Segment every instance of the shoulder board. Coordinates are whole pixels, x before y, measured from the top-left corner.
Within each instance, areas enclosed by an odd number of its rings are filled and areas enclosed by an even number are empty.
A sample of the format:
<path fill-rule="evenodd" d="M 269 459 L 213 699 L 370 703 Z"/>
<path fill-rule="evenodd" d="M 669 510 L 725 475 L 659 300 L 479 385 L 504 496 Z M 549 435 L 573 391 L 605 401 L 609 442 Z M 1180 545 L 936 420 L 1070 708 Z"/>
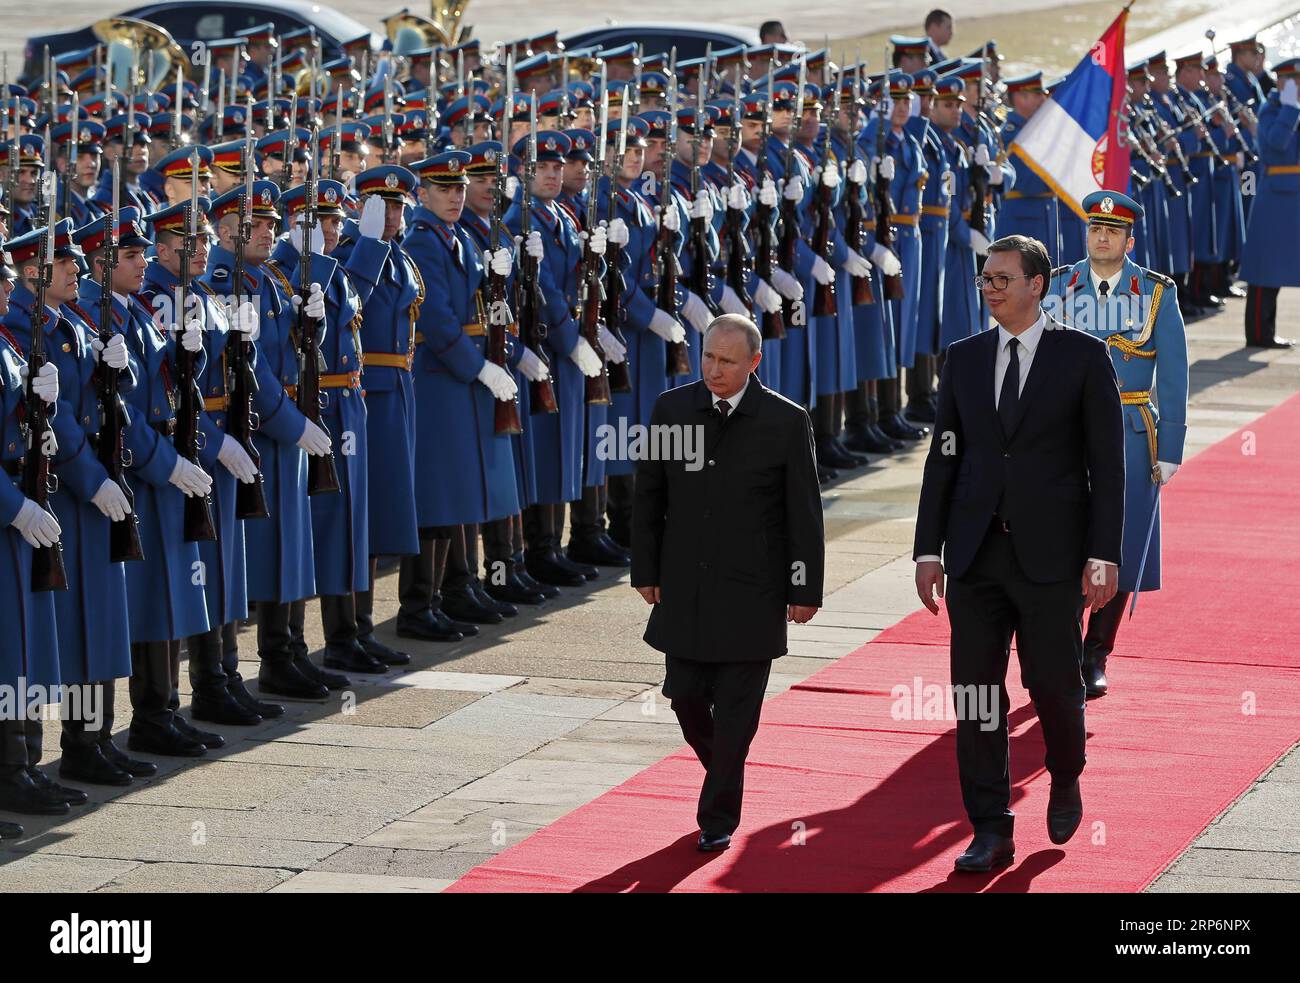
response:
<path fill-rule="evenodd" d="M 1063 275 L 1072 268 L 1071 263 L 1054 268 L 1051 272 L 1050 276 L 1055 277 Z"/>
<path fill-rule="evenodd" d="M 1148 269 L 1145 272 L 1147 278 L 1163 284 L 1166 288 L 1171 288 L 1176 286 L 1174 281 L 1168 276 L 1158 272 Z"/>

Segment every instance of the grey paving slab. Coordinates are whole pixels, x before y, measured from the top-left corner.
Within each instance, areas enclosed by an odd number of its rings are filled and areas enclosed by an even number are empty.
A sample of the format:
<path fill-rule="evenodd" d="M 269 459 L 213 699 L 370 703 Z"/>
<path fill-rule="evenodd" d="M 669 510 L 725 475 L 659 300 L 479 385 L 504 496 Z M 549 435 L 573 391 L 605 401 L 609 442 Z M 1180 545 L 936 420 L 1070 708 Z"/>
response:
<path fill-rule="evenodd" d="M 6 850 L 0 853 L 0 893 L 87 893 L 125 875 L 139 865 L 139 861 L 61 855 L 49 853 L 24 854 Z"/>
<path fill-rule="evenodd" d="M 349 874 L 377 875 L 387 877 L 410 877 L 441 880 L 457 878 L 494 855 L 490 852 L 437 851 L 351 846 L 333 855 L 315 867 L 313 871 L 328 871 Z"/>
<path fill-rule="evenodd" d="M 189 863 L 163 863 L 140 864 L 97 889 L 96 893 L 174 892 L 181 893 L 259 893 L 271 890 L 294 876 L 296 871 L 282 869 Z"/>
<path fill-rule="evenodd" d="M 454 882 L 455 878 L 405 877 L 313 870 L 302 872 L 272 889 L 272 893 L 283 894 L 305 893 L 310 894 L 334 893 L 341 894 L 380 893 L 439 893 Z"/>

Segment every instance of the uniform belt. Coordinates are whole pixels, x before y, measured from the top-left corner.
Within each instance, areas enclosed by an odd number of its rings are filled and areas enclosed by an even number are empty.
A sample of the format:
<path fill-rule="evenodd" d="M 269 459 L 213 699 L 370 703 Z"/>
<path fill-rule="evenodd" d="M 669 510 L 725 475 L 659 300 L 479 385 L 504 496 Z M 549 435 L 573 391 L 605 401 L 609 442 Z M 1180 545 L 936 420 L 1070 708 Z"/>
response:
<path fill-rule="evenodd" d="M 1199 151 L 1195 152 L 1190 156 L 1194 159 L 1201 158 L 1209 158 L 1218 156 L 1214 152 L 1206 150 L 1207 151 Z"/>
<path fill-rule="evenodd" d="M 365 351 L 363 355 L 363 365 L 370 367 L 388 367 L 410 371 L 413 365 L 414 351 L 405 354 Z"/>
<path fill-rule="evenodd" d="M 912 214 L 895 214 L 890 217 L 891 224 L 916 226 L 919 222 L 919 216 Z"/>
<path fill-rule="evenodd" d="M 208 412 L 222 412 L 228 410 L 229 404 L 229 396 L 204 397 L 203 409 Z"/>
<path fill-rule="evenodd" d="M 1279 174 L 1300 174 L 1300 164 L 1292 165 L 1272 165 L 1266 167 L 1266 174 L 1270 175 Z"/>
<path fill-rule="evenodd" d="M 1131 391 L 1129 392 L 1121 392 L 1121 402 L 1125 405 L 1144 405 L 1151 401 L 1151 391 Z"/>
<path fill-rule="evenodd" d="M 360 388 L 360 371 L 353 372 L 334 374 L 325 374 L 320 376 L 319 385 L 323 389 Z"/>
<path fill-rule="evenodd" d="M 923 205 L 921 214 L 926 215 L 938 216 L 946 218 L 950 215 L 950 207 L 945 205 Z"/>
<path fill-rule="evenodd" d="M 1005 198 L 1009 200 L 1014 199 L 1042 199 L 1055 197 L 1052 192 L 1036 193 L 1028 193 L 1014 190 L 1006 193 Z"/>

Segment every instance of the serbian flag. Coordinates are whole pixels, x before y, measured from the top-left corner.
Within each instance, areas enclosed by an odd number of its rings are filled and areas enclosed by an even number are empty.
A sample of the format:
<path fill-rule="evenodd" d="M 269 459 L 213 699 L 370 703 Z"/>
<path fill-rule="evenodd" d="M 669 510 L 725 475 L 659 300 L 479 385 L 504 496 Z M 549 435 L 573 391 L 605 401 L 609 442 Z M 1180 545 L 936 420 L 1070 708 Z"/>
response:
<path fill-rule="evenodd" d="M 1124 36 L 1128 9 L 1127 5 L 1075 69 L 1060 83 L 1014 138 L 1010 149 L 1084 220 L 1081 200 L 1098 189 L 1128 190 L 1130 178 L 1130 154 L 1124 108 L 1127 88 L 1124 52 Z"/>

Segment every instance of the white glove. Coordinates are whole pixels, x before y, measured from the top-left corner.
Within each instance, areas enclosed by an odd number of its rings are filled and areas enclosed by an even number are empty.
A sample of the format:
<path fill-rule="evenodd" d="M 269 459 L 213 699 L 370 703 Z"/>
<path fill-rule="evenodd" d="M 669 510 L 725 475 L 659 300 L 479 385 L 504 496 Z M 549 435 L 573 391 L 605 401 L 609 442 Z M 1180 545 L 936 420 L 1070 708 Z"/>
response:
<path fill-rule="evenodd" d="M 586 341 L 580 337 L 575 347 L 570 353 L 569 357 L 577 366 L 585 377 L 596 377 L 601 373 L 603 365 L 600 358 Z"/>
<path fill-rule="evenodd" d="M 883 158 L 873 158 L 871 170 L 872 178 L 879 176 L 883 177 L 887 180 L 892 180 L 895 175 L 895 162 L 892 156 L 887 155 Z"/>
<path fill-rule="evenodd" d="M 849 249 L 845 267 L 849 274 L 855 277 L 865 277 L 869 275 L 871 268 L 870 262 L 854 250 Z"/>
<path fill-rule="evenodd" d="M 96 362 L 102 361 L 111 368 L 120 370 L 127 366 L 127 353 L 124 335 L 114 333 L 106 346 L 98 336 L 91 338 L 91 346 Z"/>
<path fill-rule="evenodd" d="M 747 210 L 749 206 L 750 200 L 748 193 L 743 183 L 738 182 L 727 189 L 727 207 L 741 211 Z"/>
<path fill-rule="evenodd" d="M 990 186 L 999 186 L 1003 184 L 1005 177 L 1002 167 L 995 162 L 991 162 L 985 166 Z"/>
<path fill-rule="evenodd" d="M 57 367 L 51 362 L 47 362 L 38 373 L 33 383 L 33 390 L 40 399 L 52 407 L 57 402 L 59 393 L 59 383 Z M 24 385 L 29 373 L 29 366 L 25 363 L 21 366 L 20 373 Z"/>
<path fill-rule="evenodd" d="M 506 177 L 505 188 L 505 196 L 508 201 L 513 201 L 518 191 L 519 185 L 519 180 L 515 175 L 510 175 Z"/>
<path fill-rule="evenodd" d="M 979 232 L 972 229 L 970 232 L 970 240 L 973 251 L 980 256 L 986 256 L 989 250 L 990 242 L 986 236 Z"/>
<path fill-rule="evenodd" d="M 755 282 L 757 283 L 753 299 L 756 306 L 766 313 L 775 313 L 782 309 L 783 303 L 781 295 L 766 282 L 760 278 Z"/>
<path fill-rule="evenodd" d="M 359 233 L 363 237 L 378 239 L 382 237 L 386 222 L 386 201 L 378 195 L 367 195 L 358 222 Z"/>
<path fill-rule="evenodd" d="M 798 279 L 786 271 L 774 266 L 771 272 L 771 284 L 783 297 L 792 301 L 798 301 L 802 300 L 804 293 L 803 285 Z"/>
<path fill-rule="evenodd" d="M 522 243 L 524 250 L 529 257 L 540 262 L 544 256 L 544 248 L 541 236 L 539 231 L 533 230 L 529 234 L 526 240 Z"/>
<path fill-rule="evenodd" d="M 620 218 L 614 218 L 610 223 L 607 229 L 607 234 L 608 242 L 615 245 L 620 246 L 626 245 L 629 241 L 629 232 L 626 222 Z"/>
<path fill-rule="evenodd" d="M 311 456 L 325 456 L 331 453 L 331 444 L 329 436 L 316 424 L 310 420 L 305 420 L 305 426 L 303 434 L 298 438 L 297 446 Z"/>
<path fill-rule="evenodd" d="M 886 247 L 878 243 L 873 248 L 870 258 L 871 262 L 886 276 L 898 276 L 901 272 L 901 263 L 898 257 Z"/>
<path fill-rule="evenodd" d="M 488 388 L 497 400 L 506 401 L 513 400 L 517 394 L 518 388 L 513 376 L 505 369 L 491 361 L 485 361 L 477 376 L 478 381 Z"/>
<path fill-rule="evenodd" d="M 981 167 L 986 166 L 990 163 L 990 159 L 987 145 L 982 143 L 976 146 L 974 154 L 974 164 Z"/>
<path fill-rule="evenodd" d="M 687 290 L 686 298 L 680 308 L 679 312 L 698 332 L 703 333 L 711 322 L 712 316 L 702 299 Z"/>
<path fill-rule="evenodd" d="M 663 228 L 673 232 L 679 231 L 680 227 L 680 217 L 675 201 L 669 199 L 663 210 L 661 219 Z"/>
<path fill-rule="evenodd" d="M 232 319 L 233 327 L 238 331 L 245 334 L 247 342 L 255 342 L 260 335 L 260 318 L 256 307 L 252 301 L 244 301 Z"/>
<path fill-rule="evenodd" d="M 192 318 L 186 325 L 185 329 L 180 336 L 180 342 L 183 349 L 188 352 L 193 353 L 200 351 L 203 346 L 203 322 L 197 318 Z"/>
<path fill-rule="evenodd" d="M 1160 473 L 1160 484 L 1167 484 L 1172 478 L 1179 468 L 1179 464 L 1164 462 L 1157 462 Z"/>
<path fill-rule="evenodd" d="M 712 222 L 713 212 L 713 204 L 710 192 L 706 189 L 701 189 L 690 207 L 690 216 L 692 220 L 702 219 L 706 224 Z"/>
<path fill-rule="evenodd" d="M 293 222 L 290 232 L 290 240 L 294 249 L 301 255 L 304 238 L 303 219 Z M 324 242 L 323 229 L 318 221 L 311 235 L 311 251 L 316 254 L 324 254 Z"/>
<path fill-rule="evenodd" d="M 856 158 L 849 167 L 848 172 L 848 180 L 852 183 L 860 185 L 865 184 L 868 176 L 866 163 L 860 158 Z"/>
<path fill-rule="evenodd" d="M 761 204 L 767 207 L 775 207 L 778 202 L 778 195 L 775 183 L 769 174 L 765 180 L 759 190 L 758 199 Z"/>
<path fill-rule="evenodd" d="M 201 497 L 207 495 L 211 488 L 211 478 L 204 470 L 183 457 L 178 456 L 172 473 L 169 478 L 169 482 L 178 488 L 186 495 L 190 497 Z"/>
<path fill-rule="evenodd" d="M 821 184 L 828 188 L 837 188 L 841 182 L 841 176 L 837 166 L 825 166 L 821 168 Z"/>
<path fill-rule="evenodd" d="M 730 286 L 725 285 L 720 300 L 720 306 L 725 313 L 741 315 L 748 318 L 751 314 L 744 302 Z"/>
<path fill-rule="evenodd" d="M 602 256 L 606 253 L 607 237 L 607 233 L 604 226 L 599 226 L 587 238 L 587 243 L 590 250 L 594 255 Z"/>
<path fill-rule="evenodd" d="M 323 319 L 326 313 L 325 301 L 320 284 L 312 282 L 305 308 L 305 313 L 307 317 L 318 320 Z M 294 306 L 297 307 L 301 302 L 300 295 L 294 295 Z"/>
<path fill-rule="evenodd" d="M 549 378 L 550 374 L 546 365 L 531 349 L 524 347 L 518 365 L 519 370 L 529 381 L 540 382 Z"/>
<path fill-rule="evenodd" d="M 820 256 L 815 256 L 812 268 L 812 276 L 820 285 L 827 285 L 833 282 L 835 276 L 834 269 L 828 264 L 824 258 Z"/>
<path fill-rule="evenodd" d="M 118 483 L 110 479 L 106 479 L 101 485 L 92 498 L 90 503 L 97 507 L 103 515 L 112 521 L 121 521 L 131 510 L 131 505 Z"/>
<path fill-rule="evenodd" d="M 502 277 L 508 277 L 513 266 L 513 251 L 505 246 L 494 251 L 489 250 L 489 265 L 492 273 Z"/>
<path fill-rule="evenodd" d="M 1300 88 L 1298 88 L 1296 79 L 1289 77 L 1281 89 L 1280 96 L 1281 103 L 1286 106 L 1295 107 L 1300 103 Z"/>
<path fill-rule="evenodd" d="M 57 543 L 61 534 L 61 529 L 55 517 L 30 499 L 25 499 L 18 513 L 10 523 L 32 547 L 48 547 Z"/>
<path fill-rule="evenodd" d="M 251 458 L 237 440 L 224 434 L 221 447 L 218 453 L 218 460 L 240 483 L 253 483 L 256 477 L 257 470 Z"/>
<path fill-rule="evenodd" d="M 608 361 L 618 365 L 626 360 L 626 348 L 602 322 L 598 327 L 598 341 Z"/>
<path fill-rule="evenodd" d="M 667 312 L 661 309 L 655 309 L 649 327 L 651 331 L 666 341 L 673 343 L 681 343 L 685 338 L 685 331 L 681 324 Z M 704 326 L 711 320 L 707 310 L 695 295 L 688 293 L 688 301 L 682 308 L 682 313 L 686 314 L 690 300 L 695 300 L 704 310 Z M 699 331 L 704 331 L 703 327 L 699 327 L 694 318 L 690 318 Z"/>
<path fill-rule="evenodd" d="M 802 200 L 804 196 L 804 184 L 801 176 L 796 175 L 785 182 L 783 194 L 786 199 L 798 202 Z"/>

